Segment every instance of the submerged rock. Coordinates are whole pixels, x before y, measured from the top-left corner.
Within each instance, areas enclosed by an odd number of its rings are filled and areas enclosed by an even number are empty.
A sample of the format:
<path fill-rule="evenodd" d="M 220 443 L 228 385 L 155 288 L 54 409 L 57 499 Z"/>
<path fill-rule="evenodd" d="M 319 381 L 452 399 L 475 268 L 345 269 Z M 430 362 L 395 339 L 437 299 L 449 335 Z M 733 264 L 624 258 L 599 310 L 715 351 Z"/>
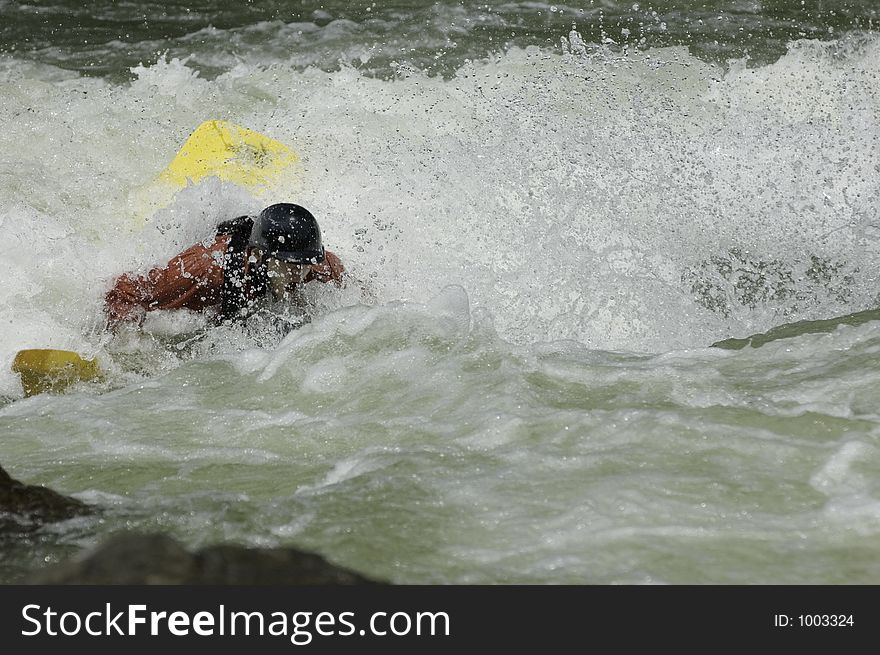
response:
<path fill-rule="evenodd" d="M 352 571 L 330 564 L 321 556 L 289 548 L 250 548 L 228 545 L 212 546 L 190 554 L 177 540 L 163 534 L 144 534 L 122 533 L 113 536 L 81 557 L 35 573 L 22 582 L 29 584 L 143 585 L 147 584 L 180 585 L 335 585 L 380 584 Z"/>
<path fill-rule="evenodd" d="M 73 498 L 65 496 L 45 487 L 25 484 L 14 479 L 0 466 L 0 533 L 19 532 L 34 530 L 44 523 L 64 520 L 93 512 L 93 507 Z"/>

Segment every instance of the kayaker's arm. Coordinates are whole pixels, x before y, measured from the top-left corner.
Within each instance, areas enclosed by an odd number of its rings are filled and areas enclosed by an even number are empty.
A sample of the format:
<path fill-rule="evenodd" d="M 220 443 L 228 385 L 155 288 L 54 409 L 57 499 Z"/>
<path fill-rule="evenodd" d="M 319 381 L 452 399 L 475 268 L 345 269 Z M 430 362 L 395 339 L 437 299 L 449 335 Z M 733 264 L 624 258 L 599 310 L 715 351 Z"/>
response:
<path fill-rule="evenodd" d="M 196 244 L 173 258 L 163 267 L 154 268 L 145 275 L 125 274 L 116 279 L 113 287 L 105 296 L 105 311 L 108 317 L 108 326 L 113 329 L 125 322 L 142 322 L 146 311 L 184 308 L 199 310 L 219 303 L 223 277 L 222 259 L 228 239 L 228 235 L 219 235 L 210 245 Z"/>
<path fill-rule="evenodd" d="M 344 279 L 345 269 L 339 257 L 329 251 L 325 251 L 325 260 L 320 264 L 312 264 L 311 269 L 304 281 L 307 282 L 314 280 L 326 283 L 332 281 L 338 286 L 344 286 Z"/>

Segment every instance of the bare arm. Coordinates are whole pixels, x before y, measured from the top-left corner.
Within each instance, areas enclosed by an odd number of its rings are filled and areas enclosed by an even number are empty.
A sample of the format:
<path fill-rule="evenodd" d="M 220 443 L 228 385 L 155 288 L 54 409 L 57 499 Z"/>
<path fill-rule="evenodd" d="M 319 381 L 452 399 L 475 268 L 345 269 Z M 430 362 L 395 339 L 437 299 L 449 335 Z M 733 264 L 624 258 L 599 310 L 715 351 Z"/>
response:
<path fill-rule="evenodd" d="M 186 308 L 200 310 L 219 303 L 223 277 L 222 258 L 229 236 L 223 235 L 217 237 L 211 245 L 196 244 L 173 258 L 163 267 L 154 268 L 145 275 L 125 274 L 119 277 L 105 296 L 105 311 L 108 316 L 108 326 L 114 329 L 121 323 L 131 321 L 142 321 L 145 312 L 162 309 Z"/>
<path fill-rule="evenodd" d="M 344 279 L 345 269 L 339 257 L 329 251 L 325 251 L 325 259 L 323 263 L 312 265 L 309 273 L 305 281 L 317 280 L 325 283 L 333 281 L 337 286 L 344 286 Z"/>

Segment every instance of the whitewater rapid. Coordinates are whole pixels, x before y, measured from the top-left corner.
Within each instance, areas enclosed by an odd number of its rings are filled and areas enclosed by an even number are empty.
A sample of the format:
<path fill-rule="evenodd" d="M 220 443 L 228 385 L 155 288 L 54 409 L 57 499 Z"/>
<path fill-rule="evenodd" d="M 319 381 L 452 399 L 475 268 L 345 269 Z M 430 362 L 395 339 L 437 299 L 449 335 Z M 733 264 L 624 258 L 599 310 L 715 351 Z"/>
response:
<path fill-rule="evenodd" d="M 514 49 L 493 60 L 467 64 L 449 81 L 413 72 L 393 81 L 364 77 L 351 67 L 337 72 L 243 65 L 208 82 L 177 59 L 136 68 L 133 83 L 120 85 L 6 58 L 3 68 L 3 207 L 5 280 L 2 304 L 10 317 L 7 353 L 31 343 L 59 347 L 83 346 L 81 335 L 99 322 L 101 295 L 117 273 L 161 264 L 181 248 L 208 235 L 217 221 L 276 200 L 294 200 L 311 208 L 321 219 L 327 242 L 360 278 L 369 279 L 378 300 L 426 300 L 447 284 L 459 284 L 495 317 L 500 333 L 516 342 L 571 338 L 592 347 L 658 351 L 698 346 L 735 332 L 762 329 L 785 319 L 814 317 L 869 307 L 874 299 L 877 113 L 877 41 L 862 39 L 847 43 L 798 42 L 772 66 L 720 70 L 677 49 L 578 56 Z M 257 199 L 210 181 L 185 193 L 150 225 L 137 224 L 137 191 L 162 170 L 196 124 L 214 117 L 224 117 L 290 144 L 304 159 L 296 181 L 271 197 Z M 756 306 L 737 305 L 736 278 L 722 278 L 712 257 L 731 260 L 731 250 L 756 269 L 772 269 L 763 285 L 788 284 L 784 293 L 758 293 Z M 807 273 L 812 255 L 828 262 L 826 284 Z M 721 313 L 699 290 L 721 286 Z"/>

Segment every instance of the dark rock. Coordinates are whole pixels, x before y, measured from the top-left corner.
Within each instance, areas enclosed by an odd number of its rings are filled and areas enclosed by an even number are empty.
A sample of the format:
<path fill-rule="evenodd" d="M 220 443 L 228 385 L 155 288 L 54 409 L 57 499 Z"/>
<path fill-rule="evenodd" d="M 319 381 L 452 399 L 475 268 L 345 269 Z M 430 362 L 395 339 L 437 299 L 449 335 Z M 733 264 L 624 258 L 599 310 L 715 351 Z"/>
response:
<path fill-rule="evenodd" d="M 204 549 L 195 555 L 198 564 L 199 576 L 193 583 L 227 585 L 247 584 L 266 585 L 276 584 L 289 585 L 328 585 L 372 584 L 376 583 L 354 572 L 331 564 L 318 555 L 290 548 L 250 549 L 227 545 L 218 545 Z"/>
<path fill-rule="evenodd" d="M 180 585 L 334 585 L 379 584 L 354 572 L 331 564 L 320 556 L 290 548 L 259 549 L 225 545 L 212 546 L 194 553 L 188 552 L 180 543 L 163 534 L 144 534 L 122 533 L 112 537 L 80 558 L 37 572 L 22 582 L 30 584 L 143 585 L 147 584 Z"/>
<path fill-rule="evenodd" d="M 63 520 L 90 513 L 93 508 L 73 498 L 65 496 L 45 487 L 24 484 L 10 477 L 8 473 L 0 466 L 0 532 L 16 531 L 14 532 L 29 531 L 35 529 L 44 523 Z"/>

